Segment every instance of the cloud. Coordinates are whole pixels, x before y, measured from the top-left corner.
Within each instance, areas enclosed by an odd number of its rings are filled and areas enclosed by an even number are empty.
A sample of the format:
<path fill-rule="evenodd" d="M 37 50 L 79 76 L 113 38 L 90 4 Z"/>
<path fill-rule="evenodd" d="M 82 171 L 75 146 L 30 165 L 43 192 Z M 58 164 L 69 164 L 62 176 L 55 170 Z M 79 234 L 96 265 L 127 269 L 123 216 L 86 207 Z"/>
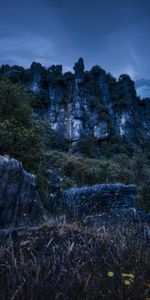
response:
<path fill-rule="evenodd" d="M 150 87 L 144 86 L 142 87 L 140 87 L 136 89 L 137 93 L 137 95 L 141 97 L 142 98 L 148 98 L 146 97 L 150 98 Z"/>
<path fill-rule="evenodd" d="M 126 0 L 121 2 L 120 0 L 107 0 L 103 1 L 97 0 L 78 0 L 74 1 L 68 0 L 24 0 L 6 0 L 1 2 L 0 17 L 0 64 L 5 63 L 22 65 L 26 67 L 30 65 L 32 61 L 37 61 L 47 66 L 54 64 L 63 64 L 65 71 L 72 69 L 74 62 L 81 56 L 85 59 L 87 69 L 91 68 L 94 64 L 98 64 L 103 68 L 117 77 L 123 73 L 129 73 L 131 77 L 139 78 L 144 77 L 150 78 L 150 69 L 149 50 L 150 46 L 149 29 L 150 27 L 149 14 L 150 5 L 149 0 L 136 1 L 138 0 Z"/>
<path fill-rule="evenodd" d="M 139 65 L 140 65 L 140 60 L 138 56 L 133 48 L 131 48 L 130 47 L 129 52 L 131 56 L 131 57 L 136 64 Z"/>
<path fill-rule="evenodd" d="M 136 84 L 137 94 L 142 97 L 150 97 L 150 79 L 147 79 L 144 78 L 136 80 Z"/>
<path fill-rule="evenodd" d="M 134 67 L 132 66 L 134 65 L 128 64 L 127 65 L 125 68 L 124 72 L 123 73 L 130 75 L 131 78 L 134 78 L 136 76 L 136 72 Z"/>
<path fill-rule="evenodd" d="M 55 46 L 54 42 L 49 40 L 44 37 L 26 34 L 22 36 L 10 37 L 1 37 L 0 40 L 0 63 L 8 63 L 12 65 L 15 64 L 21 65 L 27 67 L 33 62 L 31 61 L 38 61 L 47 66 L 52 64 L 57 60 L 55 50 Z"/>

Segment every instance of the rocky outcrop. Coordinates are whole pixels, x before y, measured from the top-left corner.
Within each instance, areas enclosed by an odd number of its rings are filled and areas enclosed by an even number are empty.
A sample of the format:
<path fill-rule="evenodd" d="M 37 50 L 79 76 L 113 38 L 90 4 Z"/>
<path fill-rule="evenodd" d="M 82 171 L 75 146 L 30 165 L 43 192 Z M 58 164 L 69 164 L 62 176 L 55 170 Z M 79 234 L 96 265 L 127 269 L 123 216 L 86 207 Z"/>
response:
<path fill-rule="evenodd" d="M 75 76 L 78 81 L 78 82 L 83 81 L 84 73 L 84 63 L 83 58 L 80 58 L 77 63 L 76 62 L 74 67 L 75 75 Z"/>
<path fill-rule="evenodd" d="M 68 72 L 62 74 L 62 66 L 52 66 L 47 69 L 38 63 L 32 63 L 30 69 L 26 69 L 16 66 L 9 67 L 8 65 L 0 67 L 0 76 L 6 76 L 15 83 L 20 82 L 26 85 L 28 89 L 35 93 L 41 99 L 38 101 L 38 108 L 35 104 L 37 116 L 49 122 L 50 126 L 55 132 L 59 132 L 70 144 L 71 149 L 76 142 L 87 137 L 92 138 L 99 142 L 103 141 L 107 141 L 111 142 L 118 139 L 120 142 L 125 139 L 127 143 L 134 145 L 136 147 L 142 147 L 149 144 L 150 128 L 149 111 L 150 113 L 150 102 L 147 98 L 143 101 L 137 97 L 134 83 L 128 75 L 121 75 L 118 80 L 98 66 L 94 66 L 90 71 L 85 71 L 83 58 L 80 58 L 74 67 L 74 73 Z M 39 106 L 40 101 L 42 106 Z"/>
<path fill-rule="evenodd" d="M 120 215 L 122 210 L 126 211 L 130 209 L 136 209 L 136 202 L 137 198 L 136 193 L 136 185 L 108 184 L 101 184 L 83 188 L 74 188 L 64 191 L 64 197 L 65 209 L 68 215 L 69 216 L 78 217 L 80 218 L 89 215 L 100 213 L 107 213 L 113 212 L 114 216 L 119 210 Z"/>
<path fill-rule="evenodd" d="M 37 191 L 36 188 L 36 183 L 35 176 L 31 174 L 26 172 L 23 168 L 21 163 L 15 159 L 11 159 L 7 157 L 0 156 L 0 228 L 24 226 L 36 224 L 40 222 L 44 219 L 44 209 Z"/>

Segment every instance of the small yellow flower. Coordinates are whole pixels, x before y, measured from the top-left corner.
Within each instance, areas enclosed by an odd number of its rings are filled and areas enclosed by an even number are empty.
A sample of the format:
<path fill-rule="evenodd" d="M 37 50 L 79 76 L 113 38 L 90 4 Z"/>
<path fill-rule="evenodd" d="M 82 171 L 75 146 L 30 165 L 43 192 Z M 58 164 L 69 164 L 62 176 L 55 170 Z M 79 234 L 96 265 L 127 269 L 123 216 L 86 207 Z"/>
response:
<path fill-rule="evenodd" d="M 134 279 L 136 277 L 132 274 L 130 274 L 122 273 L 122 275 L 121 273 L 122 277 L 128 277 Z"/>
<path fill-rule="evenodd" d="M 111 278 L 115 275 L 114 274 L 112 271 L 109 271 L 107 274 L 108 277 Z"/>
<path fill-rule="evenodd" d="M 127 286 L 131 284 L 131 283 L 127 278 L 124 282 L 125 285 Z"/>

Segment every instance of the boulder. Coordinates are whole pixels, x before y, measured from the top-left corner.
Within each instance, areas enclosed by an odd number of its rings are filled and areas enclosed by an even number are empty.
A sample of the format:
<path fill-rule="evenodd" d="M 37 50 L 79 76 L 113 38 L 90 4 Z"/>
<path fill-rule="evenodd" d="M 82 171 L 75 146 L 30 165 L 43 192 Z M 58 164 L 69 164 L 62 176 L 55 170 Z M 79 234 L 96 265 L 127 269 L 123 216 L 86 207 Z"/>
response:
<path fill-rule="evenodd" d="M 113 211 L 113 213 L 123 210 L 132 209 L 136 209 L 136 202 L 137 198 L 136 191 L 136 185 L 110 184 L 101 184 L 99 185 L 94 185 L 89 187 L 81 188 L 75 188 L 69 189 L 64 191 L 64 199 L 65 209 L 68 215 L 72 217 L 81 217 L 101 212 L 101 213 Z"/>
<path fill-rule="evenodd" d="M 38 193 L 36 189 L 36 181 L 35 176 L 27 172 L 23 168 L 22 163 L 14 159 L 10 159 L 9 157 L 0 156 L 0 228 L 16 227 L 36 224 L 40 222 L 44 219 L 44 209 L 42 204 Z"/>

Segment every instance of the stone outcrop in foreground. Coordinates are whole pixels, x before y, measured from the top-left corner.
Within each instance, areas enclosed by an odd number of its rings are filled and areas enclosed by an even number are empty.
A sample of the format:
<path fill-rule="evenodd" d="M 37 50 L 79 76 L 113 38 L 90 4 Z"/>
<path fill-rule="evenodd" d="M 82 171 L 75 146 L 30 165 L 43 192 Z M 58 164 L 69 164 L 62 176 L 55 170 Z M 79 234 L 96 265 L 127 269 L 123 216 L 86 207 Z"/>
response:
<path fill-rule="evenodd" d="M 84 216 L 91 215 L 98 213 L 107 213 L 107 215 L 110 211 L 114 214 L 119 212 L 126 211 L 130 209 L 136 209 L 136 202 L 137 198 L 136 191 L 136 185 L 110 184 L 102 184 L 100 185 L 94 185 L 90 187 L 80 188 L 74 188 L 64 191 L 64 196 L 65 208 L 69 216 L 79 217 L 79 218 Z"/>
<path fill-rule="evenodd" d="M 12 226 L 15 227 L 29 225 L 37 224 L 43 220 L 44 213 L 44 209 L 39 196 L 37 192 L 36 187 L 35 176 L 25 171 L 22 166 L 22 163 L 14 159 L 10 159 L 6 157 L 0 156 L 0 227 L 4 228 Z"/>
<path fill-rule="evenodd" d="M 57 205 L 57 211 L 60 211 L 70 217 L 85 220 L 89 223 L 106 223 L 110 224 L 111 219 L 113 224 L 116 220 L 116 216 L 119 216 L 119 222 L 121 221 L 120 216 L 124 213 L 128 215 L 136 209 L 136 185 L 110 184 L 100 184 L 82 188 L 74 188 L 65 190 L 58 204 L 58 199 L 49 200 L 50 207 L 46 209 L 49 209 L 55 208 L 54 211 L 56 210 L 56 203 Z M 42 204 L 38 193 L 36 189 L 36 185 L 35 176 L 25 171 L 22 166 L 22 163 L 14 159 L 10 159 L 7 157 L 0 156 L 0 227 L 5 228 L 37 225 L 44 220 L 45 210 Z"/>

